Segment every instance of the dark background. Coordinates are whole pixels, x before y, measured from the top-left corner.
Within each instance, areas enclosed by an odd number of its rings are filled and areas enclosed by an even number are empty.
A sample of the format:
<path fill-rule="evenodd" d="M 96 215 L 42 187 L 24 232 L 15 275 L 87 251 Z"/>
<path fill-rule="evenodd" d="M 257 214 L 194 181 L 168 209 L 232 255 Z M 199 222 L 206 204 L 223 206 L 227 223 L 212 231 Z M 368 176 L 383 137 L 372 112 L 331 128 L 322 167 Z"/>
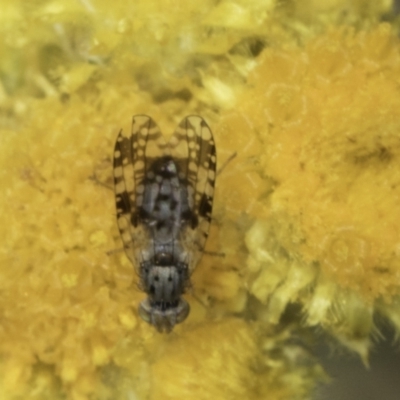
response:
<path fill-rule="evenodd" d="M 398 340 L 396 342 L 394 331 L 389 326 L 380 327 L 380 332 L 384 337 L 374 344 L 371 351 L 369 359 L 370 363 L 369 369 L 365 367 L 361 360 L 358 356 L 345 351 L 337 350 L 337 346 L 333 346 L 332 341 L 321 340 L 314 352 L 322 365 L 331 378 L 331 382 L 327 384 L 321 384 L 318 388 L 314 396 L 314 400 L 400 400 L 400 344 Z"/>

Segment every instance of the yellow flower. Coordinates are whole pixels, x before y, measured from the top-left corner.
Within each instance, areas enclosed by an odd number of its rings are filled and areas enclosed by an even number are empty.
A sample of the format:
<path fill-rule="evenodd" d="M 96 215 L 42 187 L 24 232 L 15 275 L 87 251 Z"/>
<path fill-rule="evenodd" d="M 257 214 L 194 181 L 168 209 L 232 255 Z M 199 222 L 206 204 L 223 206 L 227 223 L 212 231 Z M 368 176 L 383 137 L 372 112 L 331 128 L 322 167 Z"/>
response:
<path fill-rule="evenodd" d="M 1 235 L 0 252 L 0 397 L 6 399 L 156 399 L 181 398 L 279 399 L 306 398 L 323 372 L 291 338 L 304 321 L 310 326 L 320 325 L 367 360 L 373 312 L 378 310 L 400 330 L 398 299 L 398 195 L 399 71 L 400 65 L 398 40 L 389 25 L 373 25 L 380 14 L 388 12 L 387 1 L 375 2 L 373 8 L 357 2 L 347 11 L 348 1 L 292 3 L 238 0 L 218 2 L 134 1 L 45 1 L 21 4 L 6 0 L 0 16 L 0 185 Z M 192 286 L 185 296 L 191 304 L 191 315 L 169 335 L 161 335 L 139 318 L 136 308 L 145 295 L 137 288 L 138 277 L 122 250 L 115 219 L 114 193 L 111 187 L 113 143 L 120 128 L 129 131 L 132 114 L 150 114 L 167 134 L 187 114 L 201 114 L 211 126 L 216 139 L 219 166 L 211 231 L 203 259 L 192 276 Z M 301 305 L 306 317 L 297 314 L 285 325 L 280 319 L 293 302 Z M 333 27 L 346 10 L 347 23 L 367 30 Z"/>

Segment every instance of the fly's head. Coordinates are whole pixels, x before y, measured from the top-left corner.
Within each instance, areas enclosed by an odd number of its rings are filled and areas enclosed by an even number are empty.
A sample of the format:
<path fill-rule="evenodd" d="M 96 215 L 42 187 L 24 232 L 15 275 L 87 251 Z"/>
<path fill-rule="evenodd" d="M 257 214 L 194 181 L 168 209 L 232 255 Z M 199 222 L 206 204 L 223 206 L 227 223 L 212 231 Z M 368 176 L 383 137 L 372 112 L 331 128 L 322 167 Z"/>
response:
<path fill-rule="evenodd" d="M 170 332 L 176 324 L 183 322 L 188 316 L 190 309 L 189 304 L 181 297 L 184 292 L 188 282 L 189 276 L 187 263 L 179 262 L 174 262 L 172 255 L 164 253 L 159 253 L 152 262 L 145 262 L 141 267 L 141 283 L 144 290 L 148 295 L 148 298 L 141 302 L 139 306 L 139 314 L 141 318 L 155 327 L 160 332 Z"/>

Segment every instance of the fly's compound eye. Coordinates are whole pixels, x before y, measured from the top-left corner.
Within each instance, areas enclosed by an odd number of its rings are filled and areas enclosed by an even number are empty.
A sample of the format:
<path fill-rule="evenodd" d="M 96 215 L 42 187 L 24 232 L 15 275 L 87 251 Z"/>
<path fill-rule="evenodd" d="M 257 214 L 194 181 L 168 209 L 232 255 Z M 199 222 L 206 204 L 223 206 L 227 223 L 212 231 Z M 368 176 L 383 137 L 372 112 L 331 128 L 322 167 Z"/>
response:
<path fill-rule="evenodd" d="M 176 305 L 171 305 L 168 307 L 163 309 L 155 304 L 150 303 L 149 299 L 145 299 L 140 303 L 139 308 L 139 314 L 142 319 L 148 323 L 154 326 L 160 332 L 170 332 L 176 324 L 183 322 L 187 317 L 190 311 L 190 306 L 184 299 L 180 299 Z"/>

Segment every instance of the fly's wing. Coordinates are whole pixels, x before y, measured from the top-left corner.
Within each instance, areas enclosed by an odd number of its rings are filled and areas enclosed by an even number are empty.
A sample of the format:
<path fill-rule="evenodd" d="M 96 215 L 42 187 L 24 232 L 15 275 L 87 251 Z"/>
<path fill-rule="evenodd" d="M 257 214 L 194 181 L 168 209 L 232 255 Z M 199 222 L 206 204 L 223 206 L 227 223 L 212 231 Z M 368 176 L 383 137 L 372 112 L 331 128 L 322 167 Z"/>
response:
<path fill-rule="evenodd" d="M 144 179 L 151 164 L 150 160 L 165 155 L 166 143 L 158 127 L 152 118 L 144 115 L 133 116 L 131 132 L 125 136 L 122 131 L 118 135 L 114 150 L 114 184 L 116 200 L 117 221 L 126 254 L 136 268 L 140 268 L 140 263 L 146 259 L 146 250 L 151 244 L 150 238 L 145 226 L 140 219 L 140 213 L 143 201 L 144 185 Z"/>
<path fill-rule="evenodd" d="M 216 149 L 214 139 L 211 131 L 205 120 L 201 117 L 192 115 L 184 118 L 177 128 L 168 145 L 172 157 L 179 161 L 180 178 L 183 183 L 187 185 L 190 215 L 181 234 L 181 241 L 185 249 L 189 256 L 189 270 L 192 271 L 200 259 L 206 242 L 211 221 L 211 217 L 215 182 L 216 176 Z"/>

